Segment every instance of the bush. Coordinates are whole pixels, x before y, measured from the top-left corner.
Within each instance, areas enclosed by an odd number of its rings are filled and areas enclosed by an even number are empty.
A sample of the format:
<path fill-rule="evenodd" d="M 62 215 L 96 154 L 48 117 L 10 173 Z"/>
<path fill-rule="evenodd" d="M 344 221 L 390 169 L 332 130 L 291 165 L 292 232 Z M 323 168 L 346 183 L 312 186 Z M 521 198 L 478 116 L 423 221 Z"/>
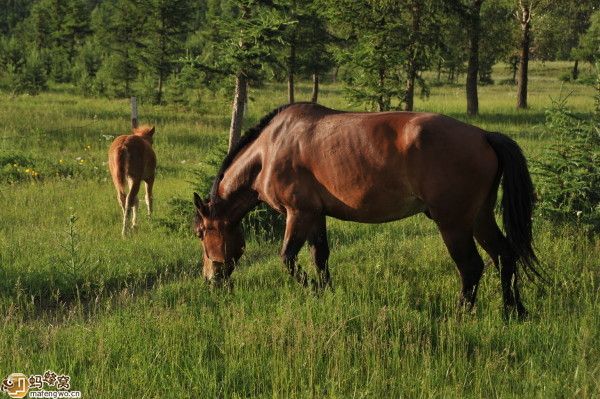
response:
<path fill-rule="evenodd" d="M 559 143 L 551 147 L 547 154 L 541 161 L 534 164 L 533 173 L 537 175 L 538 205 L 543 213 L 555 219 L 585 224 L 595 231 L 600 230 L 600 120 L 598 116 L 585 119 L 579 117 L 568 109 L 566 105 L 567 96 L 553 102 L 553 107 L 546 111 L 546 124 L 549 130 L 558 135 Z"/>
<path fill-rule="evenodd" d="M 27 93 L 34 95 L 47 89 L 47 78 L 45 70 L 45 66 L 41 56 L 35 49 L 28 54 L 25 64 L 22 67 L 16 74 L 17 81 L 15 89 L 16 92 Z"/>

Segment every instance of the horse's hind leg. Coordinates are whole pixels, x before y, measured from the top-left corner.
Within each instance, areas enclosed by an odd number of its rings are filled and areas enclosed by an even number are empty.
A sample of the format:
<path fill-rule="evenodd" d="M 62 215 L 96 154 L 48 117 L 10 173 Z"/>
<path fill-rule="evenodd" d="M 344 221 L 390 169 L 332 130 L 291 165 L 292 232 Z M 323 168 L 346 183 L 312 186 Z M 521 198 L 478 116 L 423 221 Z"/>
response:
<path fill-rule="evenodd" d="M 145 200 L 147 207 L 148 214 L 149 218 L 152 214 L 153 206 L 153 196 L 152 192 L 153 188 L 154 178 L 146 180 L 145 187 Z"/>
<path fill-rule="evenodd" d="M 118 190 L 117 188 L 117 199 L 120 205 L 122 210 L 123 216 L 125 215 L 126 205 L 126 193 L 119 188 Z"/>
<path fill-rule="evenodd" d="M 318 285 L 320 290 L 327 286 L 331 286 L 330 275 L 328 265 L 328 259 L 330 254 L 327 237 L 326 224 L 326 220 L 325 216 L 321 216 L 314 226 L 308 237 L 308 243 L 313 260 L 316 267 L 319 280 Z"/>
<path fill-rule="evenodd" d="M 281 253 L 282 259 L 290 275 L 296 279 L 302 286 L 307 286 L 310 282 L 307 274 L 296 263 L 297 259 L 297 255 L 307 239 L 308 236 L 313 229 L 315 224 L 315 216 L 312 214 L 288 209 L 286 219 L 286 227 L 283 246 Z"/>
<path fill-rule="evenodd" d="M 440 228 L 443 239 L 450 254 L 457 266 L 461 279 L 462 287 L 460 304 L 467 307 L 470 311 L 475 303 L 478 285 L 483 271 L 484 265 L 482 260 L 476 248 L 471 229 L 454 227 Z"/>
<path fill-rule="evenodd" d="M 137 212 L 138 200 L 137 195 L 139 191 L 140 187 L 140 179 L 133 179 L 129 181 L 130 187 L 129 193 L 127 195 L 126 199 L 125 212 L 123 224 L 123 230 L 122 232 L 123 236 L 126 236 L 129 229 L 128 222 L 131 218 L 131 227 L 134 228 L 136 227 L 137 219 Z"/>
<path fill-rule="evenodd" d="M 508 242 L 496 223 L 493 213 L 492 208 L 483 209 L 476 221 L 475 228 L 475 236 L 478 242 L 489 255 L 500 272 L 502 288 L 505 315 L 507 316 L 511 311 L 516 310 L 519 317 L 525 317 L 527 313 L 521 301 L 517 282 L 516 263 L 516 259 L 511 250 Z"/>

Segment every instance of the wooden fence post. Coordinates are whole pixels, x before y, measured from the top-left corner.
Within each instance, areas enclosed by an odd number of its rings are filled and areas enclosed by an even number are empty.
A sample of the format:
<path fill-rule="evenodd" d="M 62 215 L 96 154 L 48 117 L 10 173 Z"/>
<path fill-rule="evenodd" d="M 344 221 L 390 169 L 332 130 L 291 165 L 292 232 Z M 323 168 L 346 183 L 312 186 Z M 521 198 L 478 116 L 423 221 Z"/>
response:
<path fill-rule="evenodd" d="M 137 102 L 136 97 L 131 97 L 131 123 L 132 129 L 134 129 L 138 127 L 138 119 Z"/>

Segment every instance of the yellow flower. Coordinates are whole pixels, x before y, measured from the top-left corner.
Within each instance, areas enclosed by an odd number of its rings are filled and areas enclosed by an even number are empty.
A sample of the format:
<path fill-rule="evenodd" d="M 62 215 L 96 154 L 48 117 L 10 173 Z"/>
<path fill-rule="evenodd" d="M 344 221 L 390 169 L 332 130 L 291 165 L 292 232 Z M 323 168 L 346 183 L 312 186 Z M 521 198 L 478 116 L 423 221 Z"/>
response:
<path fill-rule="evenodd" d="M 30 173 L 30 169 L 28 168 L 23 171 L 26 173 Z"/>
<path fill-rule="evenodd" d="M 63 164 L 64 162 L 63 158 L 62 160 L 61 158 L 59 161 L 60 164 Z"/>

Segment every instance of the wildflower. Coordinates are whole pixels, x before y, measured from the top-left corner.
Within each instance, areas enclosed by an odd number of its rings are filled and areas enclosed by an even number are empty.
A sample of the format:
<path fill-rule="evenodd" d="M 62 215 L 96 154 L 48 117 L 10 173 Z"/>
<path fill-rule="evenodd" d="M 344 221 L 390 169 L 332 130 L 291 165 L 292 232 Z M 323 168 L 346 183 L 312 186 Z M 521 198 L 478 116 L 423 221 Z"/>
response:
<path fill-rule="evenodd" d="M 59 162 L 59 164 L 64 164 L 64 160 L 62 159 L 60 159 Z"/>
<path fill-rule="evenodd" d="M 28 174 L 30 173 L 30 169 L 28 168 L 27 168 L 23 171 Z"/>

